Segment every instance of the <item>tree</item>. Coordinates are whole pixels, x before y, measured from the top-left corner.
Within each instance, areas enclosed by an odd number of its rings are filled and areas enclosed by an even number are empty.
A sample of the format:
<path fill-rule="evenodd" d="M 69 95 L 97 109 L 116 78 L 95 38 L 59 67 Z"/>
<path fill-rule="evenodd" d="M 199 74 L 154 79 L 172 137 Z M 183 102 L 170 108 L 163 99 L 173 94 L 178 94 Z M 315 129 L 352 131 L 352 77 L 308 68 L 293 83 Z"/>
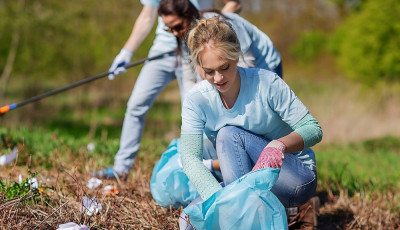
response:
<path fill-rule="evenodd" d="M 8 55 L 6 61 L 6 63 L 2 72 L 0 79 L 0 102 L 2 102 L 4 98 L 5 91 L 7 87 L 8 80 L 10 76 L 15 60 L 16 55 L 19 44 L 20 36 L 20 24 L 17 23 L 15 27 L 13 32 L 12 39 Z M 25 4 L 25 0 L 19 0 L 18 3 L 17 10 L 16 12 L 18 16 L 22 15 L 24 10 Z"/>
<path fill-rule="evenodd" d="M 400 4 L 395 0 L 377 1 L 379 0 L 368 0 L 359 11 L 354 13 L 345 20 L 333 37 L 332 42 L 334 49 L 338 55 L 338 60 L 340 65 L 349 77 L 370 84 L 380 80 L 391 81 L 400 81 L 400 39 Z"/>

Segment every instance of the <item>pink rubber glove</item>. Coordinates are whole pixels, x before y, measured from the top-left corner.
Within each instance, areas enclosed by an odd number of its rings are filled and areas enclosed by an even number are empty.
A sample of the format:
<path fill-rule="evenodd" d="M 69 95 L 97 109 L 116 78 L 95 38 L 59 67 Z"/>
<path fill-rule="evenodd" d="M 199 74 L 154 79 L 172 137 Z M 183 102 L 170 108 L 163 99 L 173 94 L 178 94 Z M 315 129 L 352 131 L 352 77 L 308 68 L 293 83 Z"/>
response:
<path fill-rule="evenodd" d="M 284 157 L 284 151 L 285 153 L 287 147 L 286 146 L 282 141 L 278 140 L 273 140 L 264 148 L 259 157 L 255 165 L 252 170 L 253 171 L 268 167 L 273 168 L 281 168 Z"/>

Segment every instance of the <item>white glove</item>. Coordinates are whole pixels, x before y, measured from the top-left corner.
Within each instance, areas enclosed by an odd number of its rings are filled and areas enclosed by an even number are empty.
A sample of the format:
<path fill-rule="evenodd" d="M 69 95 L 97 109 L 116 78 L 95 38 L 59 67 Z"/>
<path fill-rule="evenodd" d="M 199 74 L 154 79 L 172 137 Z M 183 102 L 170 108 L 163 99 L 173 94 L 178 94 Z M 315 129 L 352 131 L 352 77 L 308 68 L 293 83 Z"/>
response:
<path fill-rule="evenodd" d="M 126 68 L 122 66 L 129 63 L 134 53 L 124 48 L 122 48 L 120 52 L 115 58 L 108 72 L 109 72 L 109 77 L 108 75 L 109 80 L 113 80 L 116 74 L 117 75 L 126 72 Z"/>
<path fill-rule="evenodd" d="M 207 168 L 210 172 L 213 172 L 214 171 L 212 166 L 213 160 L 211 159 L 203 159 L 203 163 Z M 178 165 L 182 168 L 183 168 L 180 156 L 178 159 Z"/>
<path fill-rule="evenodd" d="M 212 166 L 213 160 L 211 159 L 203 159 L 203 163 L 207 168 L 210 172 L 213 172 L 213 168 Z"/>

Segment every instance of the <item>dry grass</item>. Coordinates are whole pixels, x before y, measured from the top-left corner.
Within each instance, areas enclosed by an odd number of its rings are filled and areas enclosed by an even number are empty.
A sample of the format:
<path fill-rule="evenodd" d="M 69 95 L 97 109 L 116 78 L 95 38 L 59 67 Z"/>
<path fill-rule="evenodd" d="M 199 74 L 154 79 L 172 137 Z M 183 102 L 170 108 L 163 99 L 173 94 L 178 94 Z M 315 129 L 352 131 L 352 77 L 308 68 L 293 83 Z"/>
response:
<path fill-rule="evenodd" d="M 385 194 L 377 193 L 370 195 L 362 195 L 358 194 L 350 198 L 347 193 L 342 190 L 339 196 L 331 196 L 324 203 L 320 210 L 319 222 L 320 222 L 319 229 L 400 229 L 400 212 L 399 207 L 393 209 L 393 206 L 399 202 L 399 192 Z M 324 199 L 328 198 L 322 193 L 318 195 Z"/>
<path fill-rule="evenodd" d="M 181 209 L 163 208 L 157 205 L 151 196 L 149 185 L 151 172 L 150 170 L 143 172 L 139 170 L 131 174 L 126 182 L 103 180 L 102 187 L 109 184 L 115 185 L 120 192 L 117 196 L 109 196 L 101 194 L 101 188 L 93 190 L 87 188 L 86 183 L 90 178 L 87 172 L 82 172 L 75 168 L 67 168 L 63 170 L 42 171 L 38 176 L 40 186 L 54 187 L 45 189 L 41 194 L 40 201 L 33 203 L 25 203 L 20 199 L 0 203 L 0 229 L 56 229 L 59 224 L 73 222 L 86 225 L 93 229 L 178 229 L 178 219 Z M 335 196 L 328 191 L 320 191 L 319 196 L 322 203 L 319 218 L 320 229 L 400 229 L 400 210 L 392 205 L 400 202 L 400 194 L 395 192 L 387 194 L 377 193 L 372 195 L 358 194 L 350 198 L 345 191 L 341 191 L 339 196 Z M 103 207 L 102 211 L 98 214 L 93 216 L 87 216 L 81 212 L 82 205 L 80 201 L 83 196 L 96 196 Z M 8 179 L 16 180 L 19 174 L 25 172 L 24 168 L 15 168 L 10 171 L 2 169 L 2 175 L 8 175 Z M 138 162 L 135 169 L 143 168 Z"/>
<path fill-rule="evenodd" d="M 88 172 L 83 173 L 75 168 L 63 170 L 42 171 L 38 176 L 40 186 L 54 187 L 52 188 L 45 188 L 41 194 L 39 202 L 31 203 L 24 203 L 21 198 L 13 201 L 3 201 L 0 205 L 0 229 L 55 229 L 61 224 L 72 222 L 86 225 L 93 229 L 176 229 L 179 215 L 181 210 L 162 208 L 155 203 L 151 196 L 149 185 L 150 177 L 150 171 L 142 172 L 138 171 L 131 175 L 127 181 L 123 182 L 103 180 L 102 186 L 94 191 L 85 186 L 90 177 Z M 81 211 L 82 205 L 81 201 L 83 196 L 91 197 L 96 196 L 98 200 L 102 205 L 102 210 L 99 214 L 91 216 L 86 215 Z M 103 195 L 101 188 L 108 184 L 115 185 L 118 189 L 120 193 L 117 195 Z M 17 180 L 19 174 L 26 170 L 19 168 L 9 171 L 3 169 L 2 175 L 8 175 L 8 179 Z"/>

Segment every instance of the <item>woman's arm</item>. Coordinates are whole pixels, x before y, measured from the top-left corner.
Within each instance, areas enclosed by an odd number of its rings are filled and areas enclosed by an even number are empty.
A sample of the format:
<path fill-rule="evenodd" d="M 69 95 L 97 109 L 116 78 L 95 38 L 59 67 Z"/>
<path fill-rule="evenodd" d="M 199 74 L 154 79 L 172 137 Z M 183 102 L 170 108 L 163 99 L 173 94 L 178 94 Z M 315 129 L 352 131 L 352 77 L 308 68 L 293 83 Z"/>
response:
<path fill-rule="evenodd" d="M 284 153 L 288 153 L 300 151 L 317 143 L 321 141 L 322 137 L 322 130 L 315 119 L 307 112 L 307 115 L 294 125 L 294 131 L 287 135 L 283 137 L 276 140 L 272 140 L 263 150 L 252 171 L 267 167 L 280 168 L 283 162 L 284 157 Z"/>
<path fill-rule="evenodd" d="M 203 148 L 202 150 L 203 142 L 203 134 L 193 134 L 189 135 L 182 134 L 181 137 L 181 149 L 180 149 L 183 168 L 184 173 L 186 174 L 204 201 L 210 197 L 210 196 L 222 188 L 222 187 L 206 167 L 203 163 Z"/>
<path fill-rule="evenodd" d="M 147 36 L 151 30 L 154 25 L 157 18 L 157 11 L 158 7 L 148 6 L 144 5 L 146 6 L 143 6 L 142 10 L 135 22 L 131 33 L 129 37 L 124 46 L 124 48 L 132 52 L 135 52 L 136 50 Z"/>
<path fill-rule="evenodd" d="M 292 127 L 294 131 L 288 135 L 278 139 L 283 142 L 286 146 L 286 151 L 287 153 L 299 151 L 312 146 L 320 142 L 322 139 L 323 134 L 320 126 L 314 117 L 309 113 L 308 113 L 298 122 Z"/>
<path fill-rule="evenodd" d="M 227 12 L 238 13 L 240 12 L 242 8 L 241 4 L 239 0 L 224 0 L 222 1 L 226 4 L 225 5 L 222 10 L 223 12 Z"/>

